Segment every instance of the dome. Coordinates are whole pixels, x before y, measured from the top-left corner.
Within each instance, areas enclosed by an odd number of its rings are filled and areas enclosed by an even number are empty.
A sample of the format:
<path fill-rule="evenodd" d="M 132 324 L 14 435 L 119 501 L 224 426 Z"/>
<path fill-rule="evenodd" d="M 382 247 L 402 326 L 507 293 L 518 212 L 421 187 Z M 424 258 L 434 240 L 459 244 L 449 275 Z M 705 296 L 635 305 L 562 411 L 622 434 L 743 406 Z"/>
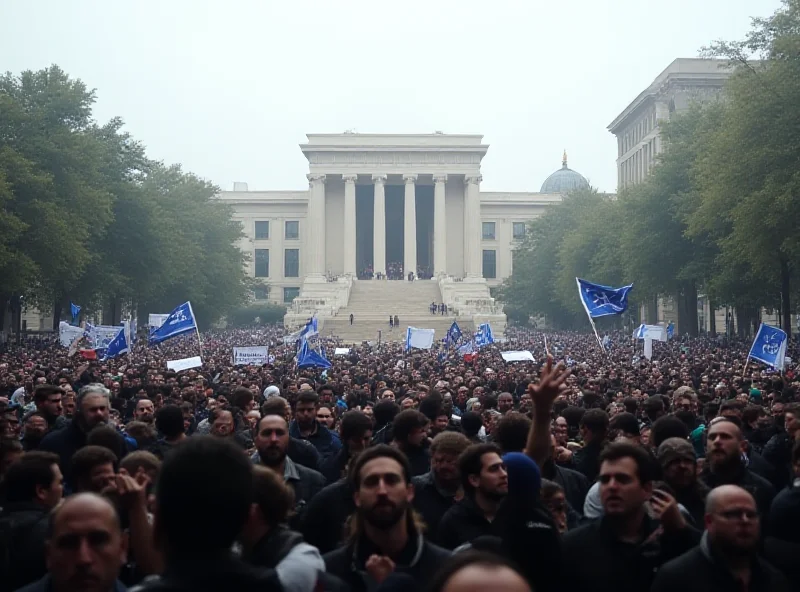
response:
<path fill-rule="evenodd" d="M 541 193 L 560 193 L 565 194 L 577 189 L 588 188 L 590 183 L 579 173 L 567 167 L 567 155 L 564 151 L 562 163 L 562 168 L 551 174 L 544 182 L 541 188 Z"/>

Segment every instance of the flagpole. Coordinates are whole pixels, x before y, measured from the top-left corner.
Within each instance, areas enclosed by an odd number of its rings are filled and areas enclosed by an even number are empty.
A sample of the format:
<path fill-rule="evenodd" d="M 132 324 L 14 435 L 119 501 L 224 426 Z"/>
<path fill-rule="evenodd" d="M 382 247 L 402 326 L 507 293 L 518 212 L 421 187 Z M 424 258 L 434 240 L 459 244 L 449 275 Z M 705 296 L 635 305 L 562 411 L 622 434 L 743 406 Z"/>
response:
<path fill-rule="evenodd" d="M 194 322 L 194 325 L 196 332 L 199 348 L 200 356 L 202 360 L 203 354 L 202 343 L 200 335 L 196 317 L 193 312 L 192 306 L 190 301 L 187 301 L 190 313 Z"/>
<path fill-rule="evenodd" d="M 605 348 L 604 348 L 597 332 L 595 324 L 586 304 L 583 298 L 583 295 L 581 291 L 581 286 L 579 278 L 576 277 L 576 284 L 579 290 L 579 298 L 581 302 L 589 320 L 599 346 L 604 353 L 608 356 L 609 355 Z"/>

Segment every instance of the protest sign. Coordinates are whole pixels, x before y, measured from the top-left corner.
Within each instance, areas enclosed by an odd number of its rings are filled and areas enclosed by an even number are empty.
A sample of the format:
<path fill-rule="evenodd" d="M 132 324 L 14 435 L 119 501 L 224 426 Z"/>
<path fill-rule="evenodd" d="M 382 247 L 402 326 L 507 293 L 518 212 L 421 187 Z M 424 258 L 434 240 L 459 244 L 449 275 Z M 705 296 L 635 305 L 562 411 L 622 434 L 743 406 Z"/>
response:
<path fill-rule="evenodd" d="M 504 361 L 508 362 L 529 361 L 534 362 L 535 360 L 531 352 L 526 350 L 521 351 L 511 351 L 501 352 L 501 355 Z"/>
<path fill-rule="evenodd" d="M 148 320 L 148 324 L 150 328 L 157 328 L 161 327 L 164 322 L 169 316 L 169 314 L 158 314 L 150 313 Z"/>
<path fill-rule="evenodd" d="M 69 347 L 77 339 L 84 335 L 84 329 L 80 327 L 74 326 L 62 320 L 59 324 L 59 338 L 60 344 L 64 347 Z"/>
<path fill-rule="evenodd" d="M 167 362 L 167 366 L 168 370 L 179 371 L 185 370 L 202 366 L 202 359 L 198 356 L 193 357 L 168 361 Z"/>
<path fill-rule="evenodd" d="M 269 358 L 268 351 L 268 346 L 251 346 L 247 347 L 233 347 L 233 365 L 262 365 L 268 363 Z"/>
<path fill-rule="evenodd" d="M 342 347 L 336 347 L 334 351 L 334 355 L 346 355 L 350 353 L 350 348 Z"/>

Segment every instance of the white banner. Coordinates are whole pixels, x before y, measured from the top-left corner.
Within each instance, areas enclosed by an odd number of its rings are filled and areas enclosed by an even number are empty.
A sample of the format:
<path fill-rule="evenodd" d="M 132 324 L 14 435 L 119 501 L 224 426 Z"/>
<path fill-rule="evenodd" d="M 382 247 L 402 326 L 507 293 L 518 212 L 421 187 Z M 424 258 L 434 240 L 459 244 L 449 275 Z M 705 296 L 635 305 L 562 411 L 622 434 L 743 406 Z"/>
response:
<path fill-rule="evenodd" d="M 248 347 L 233 347 L 233 365 L 263 365 L 269 362 L 268 346 L 252 346 Z"/>
<path fill-rule="evenodd" d="M 87 331 L 90 343 L 93 349 L 98 349 L 107 348 L 109 343 L 116 337 L 120 330 L 120 326 L 115 326 L 95 325 L 91 326 L 87 325 Z"/>
<path fill-rule="evenodd" d="M 202 359 L 198 356 L 193 357 L 175 360 L 167 361 L 167 366 L 168 370 L 180 371 L 203 366 L 202 365 Z"/>
<path fill-rule="evenodd" d="M 653 344 L 653 340 L 649 338 L 644 338 L 644 355 L 647 360 L 651 360 L 652 358 Z"/>
<path fill-rule="evenodd" d="M 634 338 L 643 339 L 650 339 L 665 342 L 668 340 L 666 328 L 659 325 L 648 325 L 642 324 L 634 333 Z"/>
<path fill-rule="evenodd" d="M 69 347 L 75 339 L 84 335 L 84 329 L 80 327 L 71 325 L 64 321 L 59 322 L 59 336 L 60 344 L 64 347 Z"/>
<path fill-rule="evenodd" d="M 334 355 L 346 355 L 350 353 L 350 348 L 342 347 L 336 347 L 334 351 Z"/>
<path fill-rule="evenodd" d="M 504 361 L 508 362 L 527 361 L 536 362 L 531 352 L 526 350 L 522 351 L 511 351 L 501 352 L 501 355 Z"/>
<path fill-rule="evenodd" d="M 150 328 L 159 328 L 169 316 L 169 314 L 159 314 L 149 313 L 148 324 Z"/>

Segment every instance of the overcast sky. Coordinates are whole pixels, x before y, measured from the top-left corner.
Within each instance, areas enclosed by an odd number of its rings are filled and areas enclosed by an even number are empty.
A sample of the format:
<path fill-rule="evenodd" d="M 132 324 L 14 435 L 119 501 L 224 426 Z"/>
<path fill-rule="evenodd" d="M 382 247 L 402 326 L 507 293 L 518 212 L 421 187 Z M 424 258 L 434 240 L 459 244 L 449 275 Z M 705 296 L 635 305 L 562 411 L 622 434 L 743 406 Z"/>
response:
<path fill-rule="evenodd" d="M 483 190 L 538 191 L 544 178 L 560 166 L 562 150 L 567 148 L 570 165 L 603 191 L 616 190 L 616 141 L 605 127 L 676 57 L 695 57 L 700 47 L 714 39 L 739 39 L 749 30 L 751 16 L 769 16 L 779 5 L 779 0 L 570 1 L 442 0 L 276 0 L 0 0 L 0 69 L 15 72 L 56 64 L 97 91 L 96 119 L 122 116 L 130 132 L 147 146 L 150 157 L 183 166 L 229 190 L 235 180 L 248 182 L 251 189 L 306 189 L 307 162 L 298 147 L 308 133 L 339 133 L 349 129 L 364 133 L 480 133 L 491 147 L 483 162 Z"/>

